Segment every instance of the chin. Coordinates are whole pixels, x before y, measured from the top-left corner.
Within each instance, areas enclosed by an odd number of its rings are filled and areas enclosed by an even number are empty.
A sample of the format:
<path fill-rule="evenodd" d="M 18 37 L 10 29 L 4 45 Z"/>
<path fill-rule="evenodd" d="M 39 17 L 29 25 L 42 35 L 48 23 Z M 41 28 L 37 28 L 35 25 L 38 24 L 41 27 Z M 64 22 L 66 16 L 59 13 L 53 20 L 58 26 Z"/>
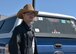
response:
<path fill-rule="evenodd" d="M 32 19 L 28 20 L 31 22 L 34 20 Z"/>

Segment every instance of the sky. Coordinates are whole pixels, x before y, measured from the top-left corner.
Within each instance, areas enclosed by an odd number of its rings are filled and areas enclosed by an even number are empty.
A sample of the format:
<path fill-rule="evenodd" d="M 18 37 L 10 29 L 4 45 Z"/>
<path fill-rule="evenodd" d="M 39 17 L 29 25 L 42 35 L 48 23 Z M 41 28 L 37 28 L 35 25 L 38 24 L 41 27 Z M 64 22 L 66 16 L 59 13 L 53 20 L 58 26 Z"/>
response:
<path fill-rule="evenodd" d="M 35 4 L 37 4 L 35 6 L 36 10 L 41 11 L 54 13 L 58 13 L 62 14 L 69 15 L 76 17 L 76 0 L 35 0 Z M 24 5 L 28 4 L 32 4 L 32 0 L 0 0 L 0 14 L 3 15 L 7 16 L 11 16 L 15 14 L 22 8 L 23 8 Z"/>

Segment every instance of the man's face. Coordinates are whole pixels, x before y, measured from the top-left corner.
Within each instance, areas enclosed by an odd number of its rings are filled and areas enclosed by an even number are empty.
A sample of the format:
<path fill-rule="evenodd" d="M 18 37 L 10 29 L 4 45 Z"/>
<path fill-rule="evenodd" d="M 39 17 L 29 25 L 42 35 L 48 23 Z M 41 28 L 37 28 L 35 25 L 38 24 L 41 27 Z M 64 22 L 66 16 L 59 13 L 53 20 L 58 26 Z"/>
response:
<path fill-rule="evenodd" d="M 35 13 L 33 12 L 27 12 L 23 14 L 23 19 L 24 21 L 29 23 L 32 22 L 35 16 Z"/>

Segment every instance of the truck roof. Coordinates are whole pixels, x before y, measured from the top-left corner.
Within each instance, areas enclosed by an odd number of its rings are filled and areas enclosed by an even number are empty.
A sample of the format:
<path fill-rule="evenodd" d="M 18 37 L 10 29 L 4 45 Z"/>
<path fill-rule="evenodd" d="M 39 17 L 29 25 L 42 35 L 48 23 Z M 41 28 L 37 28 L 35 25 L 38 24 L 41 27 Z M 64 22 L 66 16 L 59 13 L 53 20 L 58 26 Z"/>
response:
<path fill-rule="evenodd" d="M 76 21 L 76 18 L 73 16 L 63 14 L 55 13 L 48 12 L 38 11 L 38 16 L 46 16 L 53 17 L 57 17 L 67 19 L 65 18 L 70 19 L 75 19 Z M 5 19 L 13 17 L 17 17 L 16 14 L 13 15 L 6 18 Z M 2 20 L 4 20 L 3 18 Z"/>

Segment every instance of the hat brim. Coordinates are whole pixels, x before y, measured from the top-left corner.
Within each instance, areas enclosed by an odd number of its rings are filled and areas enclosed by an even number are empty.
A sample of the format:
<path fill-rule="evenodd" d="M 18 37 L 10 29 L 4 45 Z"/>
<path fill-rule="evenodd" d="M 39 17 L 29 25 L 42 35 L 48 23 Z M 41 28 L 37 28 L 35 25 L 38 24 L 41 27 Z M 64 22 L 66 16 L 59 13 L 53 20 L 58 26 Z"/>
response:
<path fill-rule="evenodd" d="M 36 17 L 38 15 L 38 11 L 31 10 L 27 10 L 21 9 L 20 10 L 17 14 L 17 17 L 21 19 L 23 19 L 23 15 L 21 14 L 28 12 L 33 12 L 35 15 Z"/>

